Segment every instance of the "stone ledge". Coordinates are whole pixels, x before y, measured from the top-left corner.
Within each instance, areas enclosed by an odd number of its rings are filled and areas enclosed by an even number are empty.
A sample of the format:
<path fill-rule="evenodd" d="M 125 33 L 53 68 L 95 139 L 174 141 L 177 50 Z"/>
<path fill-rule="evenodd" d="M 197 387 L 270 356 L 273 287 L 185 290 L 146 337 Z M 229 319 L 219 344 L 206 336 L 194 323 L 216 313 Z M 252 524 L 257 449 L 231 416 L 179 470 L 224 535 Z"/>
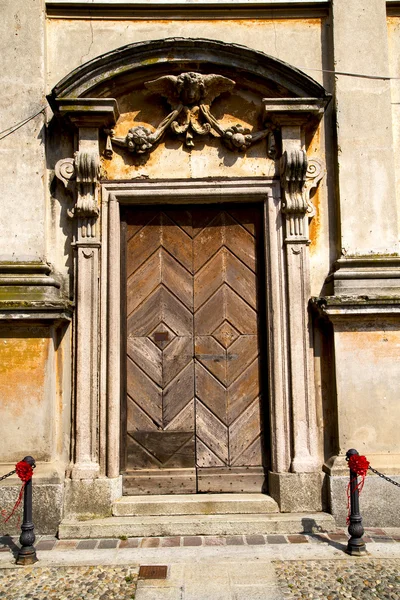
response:
<path fill-rule="evenodd" d="M 136 517 L 110 517 L 102 519 L 95 519 L 81 522 L 75 519 L 65 519 L 60 523 L 59 534 L 59 539 L 94 538 L 118 538 L 122 536 L 133 537 L 173 536 L 190 535 L 233 535 L 272 534 L 279 533 L 284 534 L 309 533 L 316 531 L 336 531 L 336 525 L 333 516 L 326 513 L 292 513 L 294 514 L 254 515 L 200 515 Z"/>
<path fill-rule="evenodd" d="M 354 294 L 359 295 L 375 295 L 400 296 L 400 257 L 396 256 L 364 256 L 362 257 L 343 257 L 336 261 L 333 268 L 333 272 L 328 279 L 333 281 L 334 295 L 350 295 Z"/>
<path fill-rule="evenodd" d="M 397 318 L 400 314 L 400 287 L 399 294 L 394 296 L 367 294 L 344 294 L 310 298 L 310 304 L 311 308 L 322 317 L 325 317 L 332 321 L 342 319 L 347 319 L 351 317 L 355 317 L 364 318 L 380 316 L 387 318 L 393 317 Z"/>
<path fill-rule="evenodd" d="M 15 262 L 8 261 L 4 262 L 0 262 L 0 310 L 5 311 L 19 311 L 34 309 L 49 306 L 59 308 L 60 306 L 64 308 L 70 304 L 67 299 L 63 297 L 62 290 L 62 279 L 59 275 L 55 274 L 50 264 L 43 262 L 36 261 L 28 262 Z"/>
<path fill-rule="evenodd" d="M 124 496 L 113 503 L 113 516 L 145 516 L 188 515 L 233 514 L 258 514 L 279 513 L 278 504 L 269 496 L 261 493 L 237 494 L 220 494 L 159 495 L 149 496 Z"/>

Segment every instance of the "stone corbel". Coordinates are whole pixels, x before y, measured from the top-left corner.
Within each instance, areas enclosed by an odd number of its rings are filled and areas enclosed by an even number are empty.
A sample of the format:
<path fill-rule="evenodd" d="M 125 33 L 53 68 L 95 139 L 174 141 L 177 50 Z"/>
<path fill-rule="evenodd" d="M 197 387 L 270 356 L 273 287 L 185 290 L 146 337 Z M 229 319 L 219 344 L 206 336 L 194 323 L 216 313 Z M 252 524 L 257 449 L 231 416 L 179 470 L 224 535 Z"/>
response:
<path fill-rule="evenodd" d="M 96 236 L 96 221 L 99 214 L 98 201 L 98 183 L 100 168 L 100 156 L 98 152 L 93 151 L 78 151 L 74 154 L 74 158 L 67 158 L 59 160 L 55 167 L 55 173 L 57 177 L 64 185 L 67 190 L 71 192 L 74 198 L 74 207 L 67 212 L 71 218 L 79 218 L 83 238 L 90 238 Z"/>
<path fill-rule="evenodd" d="M 96 222 L 99 214 L 98 191 L 98 185 L 100 170 L 100 161 L 99 138 L 100 132 L 103 128 L 114 125 L 119 115 L 117 104 L 114 99 L 94 99 L 88 98 L 78 99 L 65 98 L 53 100 L 53 108 L 56 108 L 61 116 L 78 128 L 78 149 L 75 153 L 73 158 L 65 158 L 58 161 L 55 167 L 55 175 L 74 196 L 74 207 L 69 211 L 69 215 L 78 219 L 78 239 L 96 238 Z"/>
<path fill-rule="evenodd" d="M 318 185 L 324 174 L 322 162 L 317 158 L 309 159 L 306 155 L 304 126 L 316 129 L 323 115 L 328 99 L 304 98 L 291 98 L 273 99 L 267 98 L 263 100 L 266 113 L 265 120 L 271 129 L 271 134 L 275 139 L 275 143 L 272 147 L 278 147 L 276 140 L 276 132 L 279 132 L 280 154 L 275 153 L 279 161 L 279 171 L 282 189 L 282 210 L 286 215 L 286 240 L 308 241 L 308 221 L 315 213 L 310 197 L 311 190 Z"/>

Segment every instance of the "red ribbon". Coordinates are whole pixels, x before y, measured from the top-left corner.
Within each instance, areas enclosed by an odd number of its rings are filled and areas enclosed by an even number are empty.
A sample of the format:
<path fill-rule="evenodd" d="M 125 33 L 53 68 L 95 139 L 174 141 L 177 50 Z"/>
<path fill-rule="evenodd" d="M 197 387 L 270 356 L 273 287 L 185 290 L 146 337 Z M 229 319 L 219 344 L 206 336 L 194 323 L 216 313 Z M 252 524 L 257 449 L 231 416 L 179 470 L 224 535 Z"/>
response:
<path fill-rule="evenodd" d="M 22 499 L 25 487 L 27 483 L 32 477 L 33 473 L 33 469 L 31 465 L 25 461 L 21 461 L 16 464 L 15 470 L 18 476 L 23 483 L 20 490 L 18 497 L 12 510 L 10 514 L 5 518 L 3 522 L 6 523 L 10 520 L 20 506 Z M 6 512 L 2 510 L 2 516 L 4 517 L 6 516 Z"/>
<path fill-rule="evenodd" d="M 350 506 L 351 490 L 351 486 L 354 480 L 357 480 L 357 476 L 361 476 L 361 480 L 357 484 L 356 488 L 360 495 L 364 486 L 365 480 L 368 470 L 370 464 L 366 457 L 358 454 L 354 454 L 349 457 L 348 462 L 349 467 L 352 472 L 357 475 L 348 483 L 347 488 L 347 506 L 348 510 L 347 523 L 348 525 L 350 518 Z"/>

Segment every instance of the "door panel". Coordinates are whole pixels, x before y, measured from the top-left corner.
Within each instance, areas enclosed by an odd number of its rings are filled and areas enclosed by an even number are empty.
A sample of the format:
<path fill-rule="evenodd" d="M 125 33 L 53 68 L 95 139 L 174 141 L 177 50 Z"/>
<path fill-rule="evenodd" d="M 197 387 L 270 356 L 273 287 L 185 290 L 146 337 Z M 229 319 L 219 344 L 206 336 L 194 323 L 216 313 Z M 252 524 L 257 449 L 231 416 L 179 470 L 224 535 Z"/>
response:
<path fill-rule="evenodd" d="M 131 209 L 126 211 L 127 338 L 126 451 L 125 493 L 175 493 L 203 491 L 260 491 L 264 481 L 263 466 L 262 401 L 259 334 L 260 308 L 259 289 L 261 230 L 261 218 L 257 207 L 218 207 Z"/>

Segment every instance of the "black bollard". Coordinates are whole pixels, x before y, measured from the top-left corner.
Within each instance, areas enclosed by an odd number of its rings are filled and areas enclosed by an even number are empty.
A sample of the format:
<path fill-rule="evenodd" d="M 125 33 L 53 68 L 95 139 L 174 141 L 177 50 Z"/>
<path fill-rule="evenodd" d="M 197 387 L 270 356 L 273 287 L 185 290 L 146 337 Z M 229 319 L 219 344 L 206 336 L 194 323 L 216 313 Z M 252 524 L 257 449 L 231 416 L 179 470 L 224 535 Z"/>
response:
<path fill-rule="evenodd" d="M 21 565 L 29 565 L 34 564 L 37 560 L 36 551 L 33 545 L 35 541 L 34 525 L 32 521 L 32 478 L 25 483 L 24 493 L 23 520 L 21 527 L 21 531 L 20 540 L 21 546 L 16 560 L 16 564 Z M 35 466 L 35 460 L 30 456 L 26 456 L 23 460 L 33 467 Z"/>
<path fill-rule="evenodd" d="M 366 554 L 366 546 L 363 539 L 364 529 L 362 523 L 362 518 L 360 513 L 359 502 L 358 477 L 356 473 L 350 469 L 350 513 L 348 531 L 351 537 L 348 542 L 346 553 L 353 556 L 361 556 Z M 346 457 L 349 461 L 350 456 L 360 454 L 354 449 L 347 450 Z"/>

